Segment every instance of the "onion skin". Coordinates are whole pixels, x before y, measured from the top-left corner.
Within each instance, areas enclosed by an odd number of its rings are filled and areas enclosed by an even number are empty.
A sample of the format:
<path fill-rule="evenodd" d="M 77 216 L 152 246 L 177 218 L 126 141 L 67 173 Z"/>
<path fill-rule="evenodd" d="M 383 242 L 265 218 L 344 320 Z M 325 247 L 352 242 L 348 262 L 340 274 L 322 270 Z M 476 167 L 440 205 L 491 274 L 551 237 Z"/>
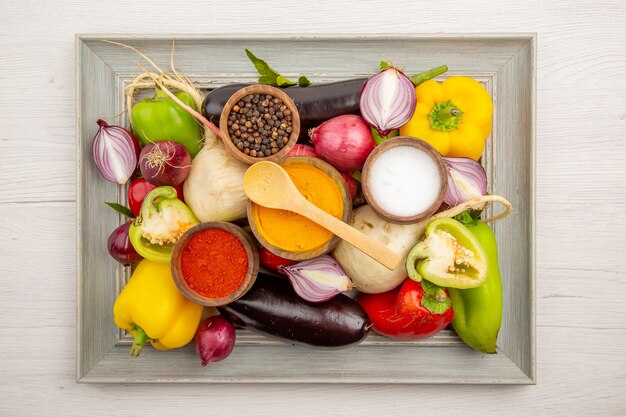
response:
<path fill-rule="evenodd" d="M 287 155 L 287 157 L 294 156 L 306 156 L 319 158 L 318 154 L 316 153 L 314 148 L 312 146 L 301 144 L 296 144 L 292 149 Z"/>
<path fill-rule="evenodd" d="M 362 117 L 354 115 L 341 115 L 326 121 L 316 128 L 312 129 L 310 133 L 311 139 L 314 145 L 315 151 L 319 156 L 340 171 L 351 171 L 360 169 L 371 152 L 376 146 L 370 129 L 368 125 Z"/>
<path fill-rule="evenodd" d="M 461 204 L 470 199 L 485 195 L 487 191 L 487 182 L 486 173 L 483 167 L 476 161 L 470 158 L 451 158 L 443 157 L 448 173 L 448 185 L 444 199 L 444 202 L 450 206 L 455 206 Z"/>
<path fill-rule="evenodd" d="M 360 110 L 363 117 L 368 124 L 377 130 L 382 137 L 387 136 L 392 130 L 397 129 L 404 125 L 412 118 L 417 104 L 415 87 L 412 81 L 401 71 L 394 67 L 390 67 L 367 79 L 360 97 Z"/>
<path fill-rule="evenodd" d="M 128 266 L 143 259 L 141 255 L 138 254 L 130 242 L 128 234 L 130 224 L 130 220 L 117 228 L 112 232 L 108 239 L 107 245 L 109 253 L 116 261 L 125 266 Z"/>
<path fill-rule="evenodd" d="M 118 126 L 110 125 L 100 118 L 97 122 L 99 128 L 92 142 L 92 154 L 94 162 L 98 170 L 105 179 L 123 186 L 132 175 L 137 167 L 139 151 L 139 145 L 137 140 L 134 135 L 127 130 Z"/>
<path fill-rule="evenodd" d="M 201 365 L 205 367 L 208 363 L 222 361 L 230 355 L 234 348 L 236 337 L 236 332 L 235 328 L 230 322 L 219 316 L 211 316 L 199 324 L 195 337 L 195 349 L 201 359 Z"/>
<path fill-rule="evenodd" d="M 175 186 L 180 184 L 186 179 L 190 172 L 192 160 L 190 155 L 186 148 L 180 143 L 172 141 L 159 141 L 148 144 L 142 149 L 139 160 L 139 167 L 144 178 L 151 184 L 157 186 Z"/>

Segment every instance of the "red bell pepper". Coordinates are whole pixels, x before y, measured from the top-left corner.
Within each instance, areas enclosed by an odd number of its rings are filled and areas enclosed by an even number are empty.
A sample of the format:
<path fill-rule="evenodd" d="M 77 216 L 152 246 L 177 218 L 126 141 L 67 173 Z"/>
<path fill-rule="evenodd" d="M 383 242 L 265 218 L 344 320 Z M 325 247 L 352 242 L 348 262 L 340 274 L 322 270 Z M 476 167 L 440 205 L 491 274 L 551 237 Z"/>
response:
<path fill-rule="evenodd" d="M 373 324 L 372 329 L 382 335 L 395 339 L 410 340 L 427 338 L 444 329 L 451 321 L 453 317 L 453 308 L 447 290 L 437 286 L 427 281 L 417 282 L 407 278 L 400 287 L 387 292 L 376 294 L 363 294 L 357 300 L 366 312 Z"/>

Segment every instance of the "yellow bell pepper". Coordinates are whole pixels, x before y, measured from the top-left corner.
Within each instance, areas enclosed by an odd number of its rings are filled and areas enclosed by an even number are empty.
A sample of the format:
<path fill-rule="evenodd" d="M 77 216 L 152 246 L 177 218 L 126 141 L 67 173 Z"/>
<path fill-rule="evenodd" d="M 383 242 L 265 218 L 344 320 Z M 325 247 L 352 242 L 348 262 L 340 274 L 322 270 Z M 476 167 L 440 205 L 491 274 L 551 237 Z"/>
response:
<path fill-rule="evenodd" d="M 182 347 L 193 339 L 201 318 L 203 307 L 188 300 L 178 289 L 172 278 L 169 264 L 158 263 L 147 260 L 143 260 L 139 263 L 127 284 L 116 300 L 113 309 L 115 323 L 118 327 L 128 330 L 135 339 L 130 352 L 131 356 L 138 356 L 146 341 L 150 341 L 153 347 L 160 350 Z"/>
<path fill-rule="evenodd" d="M 477 81 L 468 77 L 454 76 L 441 83 L 433 80 L 426 81 L 416 87 L 417 107 L 410 121 L 399 129 L 402 136 L 414 136 L 427 142 L 437 149 L 443 156 L 454 157 L 466 157 L 477 160 L 481 157 L 484 147 L 484 143 L 491 132 L 492 124 L 493 104 L 490 96 L 486 89 Z"/>

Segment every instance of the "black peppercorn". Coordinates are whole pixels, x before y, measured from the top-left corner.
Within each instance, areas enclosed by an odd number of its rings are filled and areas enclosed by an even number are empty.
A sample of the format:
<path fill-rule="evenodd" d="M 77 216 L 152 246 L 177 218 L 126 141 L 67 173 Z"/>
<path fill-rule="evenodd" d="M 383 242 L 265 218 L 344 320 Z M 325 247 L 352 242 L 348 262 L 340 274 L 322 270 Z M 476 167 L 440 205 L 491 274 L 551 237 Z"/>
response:
<path fill-rule="evenodd" d="M 229 113 L 227 127 L 230 138 L 235 147 L 247 155 L 261 158 L 278 153 L 289 141 L 289 135 L 294 131 L 291 120 L 292 113 L 281 99 L 268 94 L 263 95 L 257 94 L 248 94 L 242 98 L 234 105 Z"/>

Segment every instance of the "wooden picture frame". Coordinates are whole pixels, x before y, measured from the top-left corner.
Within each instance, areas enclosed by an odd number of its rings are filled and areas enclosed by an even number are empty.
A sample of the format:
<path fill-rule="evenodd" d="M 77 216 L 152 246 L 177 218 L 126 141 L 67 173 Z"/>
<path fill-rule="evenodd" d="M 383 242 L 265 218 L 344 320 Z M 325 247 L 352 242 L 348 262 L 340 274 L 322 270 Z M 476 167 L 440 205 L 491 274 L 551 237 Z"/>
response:
<path fill-rule="evenodd" d="M 77 217 L 77 381 L 104 383 L 160 382 L 199 383 L 445 383 L 535 384 L 535 116 L 536 34 L 322 35 L 97 35 L 76 36 L 77 78 Z M 409 74 L 447 63 L 450 69 L 441 79 L 454 75 L 470 75 L 484 84 L 494 99 L 493 131 L 481 160 L 487 171 L 489 191 L 504 196 L 514 205 L 515 213 L 493 226 L 498 242 L 503 283 L 503 321 L 498 340 L 498 354 L 481 354 L 464 345 L 452 331 L 446 330 L 427 340 L 413 342 L 397 341 L 373 335 L 360 345 L 341 350 L 318 350 L 286 344 L 244 331 L 238 331 L 236 349 L 226 360 L 203 367 L 192 346 L 165 352 L 146 347 L 139 358 L 129 357 L 130 338 L 114 326 L 112 310 L 114 301 L 129 276 L 129 270 L 120 266 L 107 253 L 106 238 L 124 219 L 105 205 L 105 201 L 126 203 L 126 190 L 101 178 L 91 159 L 91 141 L 97 129 L 97 118 L 128 126 L 123 89 L 140 72 L 134 62 L 142 60 L 133 51 L 101 41 L 107 39 L 132 45 L 168 69 L 174 37 L 176 41 L 174 58 L 177 68 L 205 90 L 233 82 L 256 82 L 257 74 L 243 51 L 247 47 L 292 80 L 304 73 L 314 82 L 327 82 L 372 75 L 381 59 L 401 64 Z"/>

